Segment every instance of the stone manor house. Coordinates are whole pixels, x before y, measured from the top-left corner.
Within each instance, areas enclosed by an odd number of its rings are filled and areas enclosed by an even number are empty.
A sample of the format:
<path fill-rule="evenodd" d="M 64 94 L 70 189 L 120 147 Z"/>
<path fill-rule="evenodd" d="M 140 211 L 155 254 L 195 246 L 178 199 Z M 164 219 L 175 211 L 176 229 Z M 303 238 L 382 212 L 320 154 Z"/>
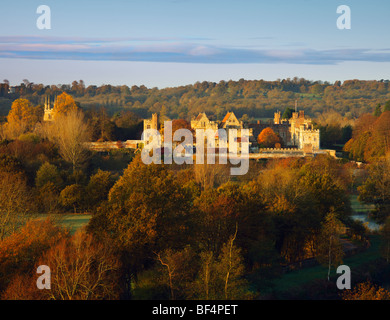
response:
<path fill-rule="evenodd" d="M 287 120 L 281 119 L 281 112 L 275 112 L 273 122 L 263 122 L 259 121 L 253 124 L 244 124 L 243 121 L 239 121 L 233 112 L 228 112 L 222 121 L 213 121 L 209 119 L 205 113 L 199 113 L 199 115 L 191 120 L 191 127 L 193 130 L 200 129 L 206 130 L 210 129 L 216 132 L 219 129 L 225 129 L 228 135 L 229 130 L 233 129 L 237 129 L 237 140 L 240 151 L 240 146 L 242 137 L 241 132 L 242 129 L 249 129 L 249 137 L 250 147 L 252 150 L 256 149 L 257 142 L 257 138 L 261 131 L 268 127 L 272 128 L 274 132 L 278 134 L 282 140 L 284 148 L 296 148 L 312 152 L 320 149 L 320 133 L 318 129 L 314 129 L 311 119 L 305 116 L 304 111 L 298 111 L 292 113 L 292 118 Z M 154 129 L 162 132 L 162 127 L 159 121 L 158 113 L 152 114 L 152 119 L 144 119 L 144 131 L 148 129 Z M 218 148 L 218 136 L 216 133 L 216 148 Z M 150 141 L 145 140 L 143 144 L 147 145 Z"/>

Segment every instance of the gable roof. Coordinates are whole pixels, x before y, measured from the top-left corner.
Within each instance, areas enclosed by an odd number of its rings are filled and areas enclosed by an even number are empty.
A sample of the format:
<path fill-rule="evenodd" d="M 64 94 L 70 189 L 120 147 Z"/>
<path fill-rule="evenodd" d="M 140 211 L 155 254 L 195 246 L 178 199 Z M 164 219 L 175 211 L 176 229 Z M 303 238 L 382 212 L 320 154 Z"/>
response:
<path fill-rule="evenodd" d="M 232 112 L 228 112 L 225 116 L 223 120 L 222 119 L 222 123 L 226 122 L 229 118 L 231 114 L 234 114 Z"/>
<path fill-rule="evenodd" d="M 200 114 L 196 117 L 196 121 L 198 121 L 202 119 L 202 117 L 206 117 L 208 121 L 207 115 L 204 113 L 198 113 Z"/>

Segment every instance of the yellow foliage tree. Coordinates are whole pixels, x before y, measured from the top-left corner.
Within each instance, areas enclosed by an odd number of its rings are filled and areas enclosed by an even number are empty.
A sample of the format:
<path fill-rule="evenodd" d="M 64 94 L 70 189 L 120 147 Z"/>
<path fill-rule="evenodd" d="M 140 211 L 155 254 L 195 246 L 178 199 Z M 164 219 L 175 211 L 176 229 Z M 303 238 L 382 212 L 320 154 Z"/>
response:
<path fill-rule="evenodd" d="M 69 112 L 70 111 L 74 111 L 78 110 L 78 107 L 72 96 L 68 94 L 64 91 L 62 94 L 57 97 L 55 103 L 53 111 L 54 117 L 55 120 L 57 116 L 62 115 Z"/>
<path fill-rule="evenodd" d="M 42 111 L 39 107 L 34 107 L 29 100 L 25 99 L 16 99 L 12 104 L 11 109 L 7 117 L 7 122 L 6 126 L 7 136 L 12 139 L 16 138 L 25 132 L 32 131 L 35 125 L 39 120 L 41 116 Z"/>
<path fill-rule="evenodd" d="M 383 288 L 375 285 L 368 281 L 366 282 L 357 284 L 352 290 L 347 290 L 343 292 L 342 297 L 343 300 L 390 300 L 390 292 Z"/>

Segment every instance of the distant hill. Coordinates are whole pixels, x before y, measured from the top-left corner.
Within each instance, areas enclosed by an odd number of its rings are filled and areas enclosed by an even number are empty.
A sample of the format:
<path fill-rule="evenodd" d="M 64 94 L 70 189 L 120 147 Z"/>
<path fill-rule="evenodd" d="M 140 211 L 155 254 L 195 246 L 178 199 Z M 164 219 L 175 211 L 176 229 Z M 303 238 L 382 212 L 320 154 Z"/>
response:
<path fill-rule="evenodd" d="M 103 85 L 99 87 L 91 85 L 86 87 L 82 80 L 74 82 L 70 85 L 54 85 L 48 86 L 26 82 L 14 88 L 16 93 L 10 94 L 3 92 L 0 98 L 0 115 L 6 115 L 10 108 L 12 101 L 20 97 L 27 98 L 35 104 L 42 104 L 46 95 L 56 96 L 64 91 L 72 95 L 81 107 L 87 109 L 105 107 L 110 115 L 122 110 L 132 111 L 141 117 L 150 117 L 153 112 L 157 112 L 170 118 L 182 118 L 187 120 L 201 112 L 206 112 L 211 118 L 220 119 L 229 111 L 233 111 L 240 119 L 245 113 L 249 119 L 271 118 L 276 110 L 284 111 L 286 107 L 294 108 L 296 99 L 300 109 L 304 109 L 306 114 L 315 117 L 326 112 L 335 111 L 349 119 L 353 119 L 364 113 L 373 112 L 378 103 L 383 104 L 390 99 L 389 80 L 372 81 L 352 80 L 332 83 L 319 81 L 311 81 L 300 78 L 273 81 L 255 80 L 249 80 L 210 82 L 198 82 L 192 85 L 160 89 L 141 86 L 119 86 Z"/>

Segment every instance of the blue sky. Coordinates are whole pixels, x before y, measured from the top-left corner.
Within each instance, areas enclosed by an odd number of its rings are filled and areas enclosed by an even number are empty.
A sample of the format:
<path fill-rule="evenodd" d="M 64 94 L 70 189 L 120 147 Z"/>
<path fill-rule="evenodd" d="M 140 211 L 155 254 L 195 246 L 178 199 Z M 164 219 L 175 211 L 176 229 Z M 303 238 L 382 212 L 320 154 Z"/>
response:
<path fill-rule="evenodd" d="M 0 15 L 0 76 L 16 85 L 26 78 L 36 83 L 52 84 L 67 83 L 82 79 L 88 84 L 141 85 L 162 87 L 182 85 L 202 81 L 237 80 L 241 78 L 273 80 L 280 78 L 304 77 L 311 80 L 387 79 L 390 68 L 390 2 L 385 0 L 309 0 L 275 0 L 271 1 L 253 0 L 160 0 L 126 1 L 122 0 L 102 1 L 15 0 L 2 4 Z M 349 5 L 352 15 L 352 30 L 339 30 L 336 26 L 337 15 L 336 10 L 339 5 Z M 36 27 L 37 7 L 43 3 L 51 8 L 51 30 L 40 30 Z"/>

